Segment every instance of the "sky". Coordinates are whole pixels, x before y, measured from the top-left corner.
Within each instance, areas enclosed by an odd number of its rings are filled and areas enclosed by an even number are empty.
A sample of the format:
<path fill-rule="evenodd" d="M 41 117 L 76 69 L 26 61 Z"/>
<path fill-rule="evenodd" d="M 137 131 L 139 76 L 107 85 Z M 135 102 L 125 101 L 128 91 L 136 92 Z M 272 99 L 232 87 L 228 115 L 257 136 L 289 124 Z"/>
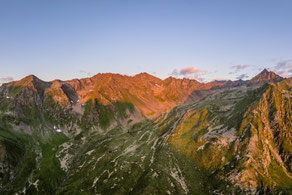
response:
<path fill-rule="evenodd" d="M 205 82 L 223 79 L 249 79 L 265 68 L 287 77 L 292 76 L 292 40 L 291 36 L 292 28 L 292 1 L 288 0 L 170 0 L 115 0 L 0 0 L 0 83 L 19 79 L 28 75 L 33 74 L 46 81 L 57 79 L 66 80 L 76 78 L 90 77 L 96 74 L 109 72 L 130 75 L 146 72 L 163 79 L 172 76 L 180 78 L 185 77 Z"/>

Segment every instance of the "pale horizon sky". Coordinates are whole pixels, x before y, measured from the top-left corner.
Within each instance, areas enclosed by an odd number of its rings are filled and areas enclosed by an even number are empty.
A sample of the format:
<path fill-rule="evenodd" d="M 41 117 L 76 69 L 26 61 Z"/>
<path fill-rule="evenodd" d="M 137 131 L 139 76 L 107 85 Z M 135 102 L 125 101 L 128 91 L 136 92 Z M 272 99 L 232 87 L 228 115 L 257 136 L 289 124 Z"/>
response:
<path fill-rule="evenodd" d="M 109 72 L 130 75 L 146 72 L 163 79 L 171 76 L 192 78 L 201 81 L 209 81 L 217 79 L 249 79 L 265 68 L 274 71 L 284 77 L 292 77 L 292 41 L 291 37 L 292 27 L 292 2 L 288 0 L 275 1 L 271 0 L 248 0 L 244 1 L 230 0 L 217 1 L 213 0 L 153 0 L 143 1 L 83 0 L 42 0 L 0 0 L 0 83 L 10 80 L 17 80 L 28 75 L 33 74 L 46 81 L 57 79 L 66 80 L 91 76 L 96 74 Z"/>

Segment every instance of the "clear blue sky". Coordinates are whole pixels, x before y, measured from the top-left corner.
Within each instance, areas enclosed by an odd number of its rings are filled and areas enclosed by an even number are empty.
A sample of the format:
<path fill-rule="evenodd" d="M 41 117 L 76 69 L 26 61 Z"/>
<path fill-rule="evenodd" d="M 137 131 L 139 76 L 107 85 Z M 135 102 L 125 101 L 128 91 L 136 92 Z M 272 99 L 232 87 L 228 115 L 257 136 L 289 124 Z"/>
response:
<path fill-rule="evenodd" d="M 176 68 L 179 77 L 196 75 L 211 80 L 216 78 L 235 79 L 243 75 L 252 76 L 263 68 L 269 68 L 287 76 L 292 75 L 292 42 L 292 1 L 288 0 L 178 0 L 135 0 L 131 1 L 121 0 L 114 1 L 110 0 L 0 0 L 0 78 L 12 77 L 18 79 L 29 74 L 34 74 L 44 80 L 61 79 L 68 79 L 86 77 L 88 72 L 93 75 L 99 72 L 111 72 L 132 75 L 142 72 L 147 72 L 166 79 Z M 183 75 L 178 73 L 186 67 L 195 70 L 200 69 L 206 72 Z"/>

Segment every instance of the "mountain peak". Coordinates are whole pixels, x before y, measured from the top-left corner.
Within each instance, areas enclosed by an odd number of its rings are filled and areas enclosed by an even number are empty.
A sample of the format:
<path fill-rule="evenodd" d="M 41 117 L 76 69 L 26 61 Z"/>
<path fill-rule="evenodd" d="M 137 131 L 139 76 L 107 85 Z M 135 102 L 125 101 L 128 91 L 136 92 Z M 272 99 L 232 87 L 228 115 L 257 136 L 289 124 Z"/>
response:
<path fill-rule="evenodd" d="M 146 72 L 144 72 L 134 75 L 134 77 L 154 77 L 154 76 Z M 155 76 L 155 78 L 156 78 L 156 77 Z"/>
<path fill-rule="evenodd" d="M 145 80 L 157 81 L 157 82 L 161 81 L 161 79 L 154 76 L 145 72 L 144 72 L 137 74 L 132 77 L 135 78 Z"/>
<path fill-rule="evenodd" d="M 251 82 L 256 82 L 271 81 L 278 81 L 283 79 L 282 77 L 271 71 L 269 71 L 266 69 L 265 69 L 262 71 L 257 75 L 251 79 Z"/>
<path fill-rule="evenodd" d="M 143 75 L 148 76 L 152 76 L 146 72 L 141 72 L 141 73 L 134 75 L 136 76 Z"/>
<path fill-rule="evenodd" d="M 9 84 L 9 85 L 16 86 L 25 86 L 36 90 L 40 89 L 44 89 L 45 88 L 50 87 L 51 83 L 50 82 L 46 82 L 38 78 L 37 76 L 33 75 L 29 75 L 25 77 L 18 81 L 14 81 Z"/>
<path fill-rule="evenodd" d="M 266 68 L 259 74 L 262 74 L 269 73 L 269 72 Z"/>
<path fill-rule="evenodd" d="M 31 83 L 36 81 L 40 81 L 40 79 L 34 75 L 29 75 L 25 77 L 18 81 L 14 81 L 10 83 L 13 85 L 18 86 L 27 86 L 31 84 Z"/>
<path fill-rule="evenodd" d="M 34 75 L 30 74 L 32 75 L 29 75 L 25 77 L 22 79 L 20 80 L 23 81 L 32 81 L 38 79 L 40 79 Z"/>

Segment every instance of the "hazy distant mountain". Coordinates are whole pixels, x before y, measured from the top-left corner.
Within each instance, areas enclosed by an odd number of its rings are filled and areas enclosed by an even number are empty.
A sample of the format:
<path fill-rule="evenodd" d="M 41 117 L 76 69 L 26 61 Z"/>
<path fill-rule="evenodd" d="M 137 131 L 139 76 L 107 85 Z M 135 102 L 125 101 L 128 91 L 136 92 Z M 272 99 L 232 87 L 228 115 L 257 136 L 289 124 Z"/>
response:
<path fill-rule="evenodd" d="M 170 78 L 162 80 L 146 73 L 142 73 L 131 77 L 117 74 L 98 74 L 90 78 L 45 82 L 32 75 L 17 81 L 7 83 L 0 87 L 0 194 L 177 194 L 292 194 L 292 141 L 292 79 L 285 79 L 272 72 L 265 70 L 249 81 L 226 81 L 203 83 L 194 80 Z"/>

